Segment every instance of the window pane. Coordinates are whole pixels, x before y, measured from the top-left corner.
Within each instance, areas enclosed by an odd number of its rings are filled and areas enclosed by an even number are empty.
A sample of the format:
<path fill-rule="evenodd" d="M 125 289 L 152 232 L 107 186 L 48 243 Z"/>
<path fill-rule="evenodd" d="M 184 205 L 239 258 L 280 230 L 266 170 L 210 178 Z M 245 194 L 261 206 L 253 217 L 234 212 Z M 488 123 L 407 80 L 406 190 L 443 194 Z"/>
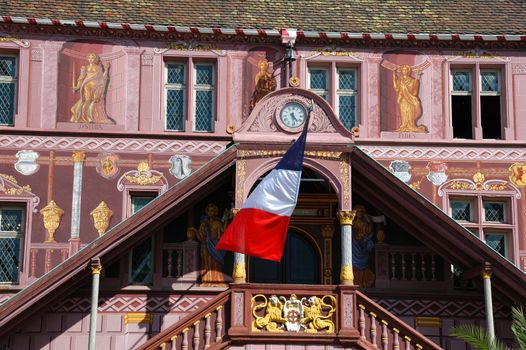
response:
<path fill-rule="evenodd" d="M 132 213 L 136 213 L 144 207 L 149 203 L 156 197 L 152 196 L 142 197 L 137 196 L 133 196 L 132 199 Z"/>
<path fill-rule="evenodd" d="M 15 86 L 15 82 L 11 83 L 0 83 L 0 124 L 6 124 L 11 125 L 13 124 L 14 108 Z"/>
<path fill-rule="evenodd" d="M 339 96 L 339 118 L 348 130 L 355 126 L 356 116 L 355 100 L 356 96 L 351 96 L 345 95 L 343 96 Z"/>
<path fill-rule="evenodd" d="M 469 72 L 455 71 L 452 73 L 453 85 L 453 91 L 471 92 L 471 85 L 470 76 Z"/>
<path fill-rule="evenodd" d="M 0 238 L 0 283 L 5 282 L 18 282 L 18 272 L 20 253 L 20 238 Z"/>
<path fill-rule="evenodd" d="M 166 128 L 169 130 L 184 130 L 184 90 L 167 90 L 166 115 Z"/>
<path fill-rule="evenodd" d="M 16 71 L 16 58 L 14 57 L 4 56 L 0 56 L 0 76 L 9 77 L 15 77 Z"/>
<path fill-rule="evenodd" d="M 311 69 L 310 72 L 310 89 L 316 90 L 327 90 L 327 71 L 323 69 Z"/>
<path fill-rule="evenodd" d="M 133 284 L 152 284 L 153 278 L 152 240 L 148 239 L 141 244 L 133 249 L 132 253 L 131 262 L 131 278 L 130 282 Z"/>
<path fill-rule="evenodd" d="M 451 215 L 453 219 L 461 221 L 471 221 L 471 204 L 470 202 L 460 201 L 452 201 L 451 204 Z"/>
<path fill-rule="evenodd" d="M 498 77 L 498 72 L 492 71 L 481 71 L 481 91 L 486 92 L 498 92 L 499 90 Z"/>
<path fill-rule="evenodd" d="M 484 203 L 485 221 L 498 222 L 504 222 L 504 203 L 490 203 L 486 202 Z"/>
<path fill-rule="evenodd" d="M 502 133 L 501 110 L 501 97 L 497 95 L 497 96 L 480 96 L 481 122 L 483 134 L 483 139 L 502 139 Z"/>
<path fill-rule="evenodd" d="M 472 112 L 472 95 L 464 96 L 454 95 L 451 96 L 452 106 L 452 112 L 453 132 L 454 138 L 473 139 Z"/>
<path fill-rule="evenodd" d="M 199 85 L 213 85 L 213 66 L 211 65 L 197 65 L 195 66 L 196 72 L 196 84 Z"/>
<path fill-rule="evenodd" d="M 167 64 L 167 83 L 170 84 L 184 84 L 185 78 L 185 68 L 184 64 L 180 64 L 170 63 L 171 64 Z"/>
<path fill-rule="evenodd" d="M 355 70 L 340 70 L 338 71 L 339 81 L 338 88 L 341 90 L 355 90 L 356 88 Z"/>
<path fill-rule="evenodd" d="M 196 101 L 195 110 L 195 131 L 212 131 L 213 103 L 213 91 L 196 91 L 195 97 Z"/>
<path fill-rule="evenodd" d="M 486 244 L 493 249 L 499 253 L 503 256 L 506 256 L 505 251 L 505 235 L 503 234 L 486 234 Z"/>
<path fill-rule="evenodd" d="M 0 231 L 13 231 L 19 233 L 22 231 L 22 220 L 23 216 L 22 214 L 22 210 L 18 209 L 2 209 L 0 212 Z"/>

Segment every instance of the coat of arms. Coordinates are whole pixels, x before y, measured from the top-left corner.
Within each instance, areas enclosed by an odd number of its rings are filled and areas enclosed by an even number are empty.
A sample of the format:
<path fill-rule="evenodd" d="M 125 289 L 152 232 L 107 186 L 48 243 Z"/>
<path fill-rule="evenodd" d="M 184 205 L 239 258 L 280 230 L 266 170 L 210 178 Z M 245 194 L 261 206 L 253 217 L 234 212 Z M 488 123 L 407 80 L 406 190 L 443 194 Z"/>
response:
<path fill-rule="evenodd" d="M 117 165 L 118 156 L 114 154 L 104 154 L 99 157 L 99 163 L 96 168 L 97 173 L 98 173 L 103 177 L 107 179 L 111 179 L 117 175 L 119 169 Z"/>
<path fill-rule="evenodd" d="M 411 165 L 406 161 L 402 160 L 394 160 L 396 161 L 392 161 L 389 167 L 391 171 L 397 178 L 406 183 L 410 180 L 412 176 L 409 171 L 411 169 Z"/>
<path fill-rule="evenodd" d="M 172 165 L 170 169 L 171 174 L 178 179 L 183 179 L 189 175 L 190 175 L 191 171 L 190 167 L 191 161 L 190 157 L 186 155 L 175 155 L 170 158 L 170 162 Z"/>
<path fill-rule="evenodd" d="M 448 178 L 448 176 L 446 172 L 447 171 L 447 167 L 446 163 L 438 161 L 433 161 L 428 163 L 427 168 L 429 172 L 426 177 L 433 185 L 438 186 L 439 186 L 446 182 Z"/>
<path fill-rule="evenodd" d="M 17 151 L 16 156 L 18 159 L 17 163 L 15 163 L 15 169 L 23 175 L 31 175 L 37 172 L 39 168 L 37 161 L 39 157 L 39 153 L 31 150 L 22 150 L 18 152 Z"/>

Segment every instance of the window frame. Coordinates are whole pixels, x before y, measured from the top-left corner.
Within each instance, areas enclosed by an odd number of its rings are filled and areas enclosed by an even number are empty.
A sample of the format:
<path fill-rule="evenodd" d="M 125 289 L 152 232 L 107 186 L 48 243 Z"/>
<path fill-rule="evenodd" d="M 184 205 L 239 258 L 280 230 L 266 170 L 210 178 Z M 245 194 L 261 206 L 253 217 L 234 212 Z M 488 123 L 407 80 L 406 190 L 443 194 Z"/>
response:
<path fill-rule="evenodd" d="M 505 248 L 506 254 L 505 258 L 513 262 L 518 266 L 519 262 L 519 246 L 517 220 L 517 204 L 516 193 L 511 191 L 493 192 L 495 191 L 463 191 L 446 189 L 444 197 L 443 204 L 447 213 L 451 218 L 451 203 L 456 200 L 472 201 L 475 204 L 473 209 L 475 218 L 472 222 L 454 220 L 478 237 L 481 241 L 486 242 L 485 237 L 486 233 L 501 232 L 505 234 Z M 484 203 L 504 203 L 504 223 L 498 222 L 485 221 Z M 472 232 L 476 230 L 477 234 Z"/>
<path fill-rule="evenodd" d="M 335 114 L 345 128 L 350 131 L 354 127 L 359 127 L 361 120 L 360 111 L 364 96 L 360 95 L 361 85 L 361 76 L 363 67 L 360 61 L 351 61 L 339 59 L 333 60 L 315 60 L 307 63 L 306 68 L 306 81 L 305 88 L 323 98 L 323 94 L 327 96 L 326 101 L 332 107 Z M 355 96 L 355 106 L 354 125 L 350 129 L 340 120 L 339 105 L 339 96 Z M 327 90 L 315 89 L 311 89 L 311 70 L 323 70 L 327 72 Z M 347 89 L 343 90 L 339 88 L 339 71 L 353 71 L 355 74 L 355 90 Z"/>
<path fill-rule="evenodd" d="M 0 83 L 6 83 L 4 84 L 12 83 L 14 86 L 13 100 L 12 102 L 13 104 L 12 119 L 11 123 L 0 123 L 0 126 L 15 126 L 15 118 L 17 114 L 18 108 L 18 102 L 17 104 L 18 99 L 19 71 L 19 66 L 20 58 L 18 54 L 12 53 L 0 53 L 0 57 L 14 57 L 15 67 L 15 72 L 13 77 L 0 75 Z"/>
<path fill-rule="evenodd" d="M 22 284 L 26 255 L 26 248 L 25 246 L 28 241 L 27 235 L 28 219 L 29 215 L 27 215 L 27 204 L 20 202 L 16 202 L 4 203 L 2 200 L 0 203 L 0 221 L 1 219 L 1 212 L 4 210 L 20 210 L 22 215 L 21 216 L 21 228 L 19 232 L 13 231 L 0 231 L 0 239 L 9 238 L 16 238 L 20 239 L 19 246 L 18 267 L 17 268 L 18 272 L 16 281 L 0 281 L 0 286 L 18 285 Z"/>
<path fill-rule="evenodd" d="M 512 137 L 512 133 L 508 134 L 507 130 L 512 122 L 509 118 L 509 112 L 507 109 L 505 99 L 510 99 L 511 103 L 510 95 L 506 92 L 508 79 L 510 79 L 507 65 L 499 61 L 478 62 L 468 59 L 456 61 L 454 64 L 448 64 L 449 83 L 447 88 L 447 92 L 449 107 L 449 127 L 451 128 L 449 132 L 450 138 L 455 139 L 454 135 L 453 120 L 453 96 L 471 96 L 471 138 L 457 138 L 463 140 L 476 140 L 480 141 L 491 140 L 505 140 Z M 485 96 L 499 96 L 500 100 L 500 138 L 485 138 L 483 133 L 482 106 L 481 98 Z M 462 91 L 453 90 L 453 76 L 455 71 L 462 72 L 468 72 L 470 75 L 470 94 Z M 496 72 L 498 81 L 498 92 L 486 91 L 482 91 L 482 72 Z"/>
<path fill-rule="evenodd" d="M 161 109 L 162 117 L 163 131 L 180 133 L 182 132 L 203 134 L 216 132 L 217 126 L 217 115 L 219 108 L 218 89 L 219 75 L 219 59 L 211 57 L 198 55 L 182 56 L 173 56 L 164 56 L 162 60 L 162 81 L 163 83 L 162 96 L 163 105 Z M 175 90 L 177 89 L 182 90 L 184 98 L 183 105 L 183 129 L 169 129 L 167 124 L 168 120 L 167 115 L 168 90 Z M 212 91 L 211 122 L 211 130 L 196 130 L 196 91 Z M 184 76 L 185 76 L 184 84 L 168 84 L 168 66 L 171 64 L 182 64 L 185 70 Z M 196 84 L 196 65 L 208 65 L 212 67 L 212 85 L 205 86 L 200 84 Z"/>
<path fill-rule="evenodd" d="M 164 74 L 164 104 L 163 108 L 164 122 L 164 130 L 166 131 L 185 132 L 185 125 L 188 107 L 187 105 L 188 78 L 188 65 L 184 62 L 176 60 L 165 61 L 163 66 Z M 168 128 L 168 118 L 167 114 L 168 110 L 168 90 L 183 91 L 183 114 L 182 112 L 183 119 L 182 124 L 184 129 L 172 129 Z M 184 79 L 183 84 L 171 83 L 168 82 L 168 66 L 172 64 L 181 64 L 184 68 Z"/>

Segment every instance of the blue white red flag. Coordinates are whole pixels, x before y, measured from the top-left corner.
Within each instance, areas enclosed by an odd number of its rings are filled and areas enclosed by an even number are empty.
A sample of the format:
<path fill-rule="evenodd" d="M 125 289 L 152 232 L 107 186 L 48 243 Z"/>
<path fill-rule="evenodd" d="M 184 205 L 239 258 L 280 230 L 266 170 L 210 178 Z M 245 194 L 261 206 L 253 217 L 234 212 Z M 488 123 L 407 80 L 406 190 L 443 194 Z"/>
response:
<path fill-rule="evenodd" d="M 242 253 L 260 258 L 280 262 L 285 243 L 290 218 L 296 205 L 299 191 L 307 132 L 308 119 L 307 117 L 306 125 L 302 133 L 271 172 L 263 179 L 246 200 L 241 209 L 227 228 L 218 243 L 216 249 L 232 251 Z"/>

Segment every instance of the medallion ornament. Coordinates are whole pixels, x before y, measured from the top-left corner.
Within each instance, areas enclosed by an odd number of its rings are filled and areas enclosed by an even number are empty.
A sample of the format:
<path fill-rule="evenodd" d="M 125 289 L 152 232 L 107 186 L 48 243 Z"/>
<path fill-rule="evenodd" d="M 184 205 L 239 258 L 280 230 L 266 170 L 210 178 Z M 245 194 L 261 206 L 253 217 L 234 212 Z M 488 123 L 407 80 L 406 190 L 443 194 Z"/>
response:
<path fill-rule="evenodd" d="M 99 163 L 96 168 L 97 173 L 103 177 L 107 179 L 114 178 L 117 174 L 119 170 L 118 165 L 117 167 L 118 156 L 114 154 L 102 154 L 99 159 Z"/>
<path fill-rule="evenodd" d="M 509 178 L 510 182 L 519 188 L 525 187 L 526 185 L 526 163 L 515 163 L 509 167 L 510 174 Z"/>
<path fill-rule="evenodd" d="M 103 200 L 99 204 L 90 214 L 93 220 L 94 226 L 99 234 L 101 237 L 106 231 L 108 229 L 110 220 L 113 215 L 113 212 L 107 205 Z"/>
<path fill-rule="evenodd" d="M 40 210 L 43 220 L 44 226 L 47 232 L 48 237 L 44 243 L 56 243 L 54 235 L 59 225 L 64 212 L 56 203 L 54 200 L 51 200 L 45 207 Z"/>

